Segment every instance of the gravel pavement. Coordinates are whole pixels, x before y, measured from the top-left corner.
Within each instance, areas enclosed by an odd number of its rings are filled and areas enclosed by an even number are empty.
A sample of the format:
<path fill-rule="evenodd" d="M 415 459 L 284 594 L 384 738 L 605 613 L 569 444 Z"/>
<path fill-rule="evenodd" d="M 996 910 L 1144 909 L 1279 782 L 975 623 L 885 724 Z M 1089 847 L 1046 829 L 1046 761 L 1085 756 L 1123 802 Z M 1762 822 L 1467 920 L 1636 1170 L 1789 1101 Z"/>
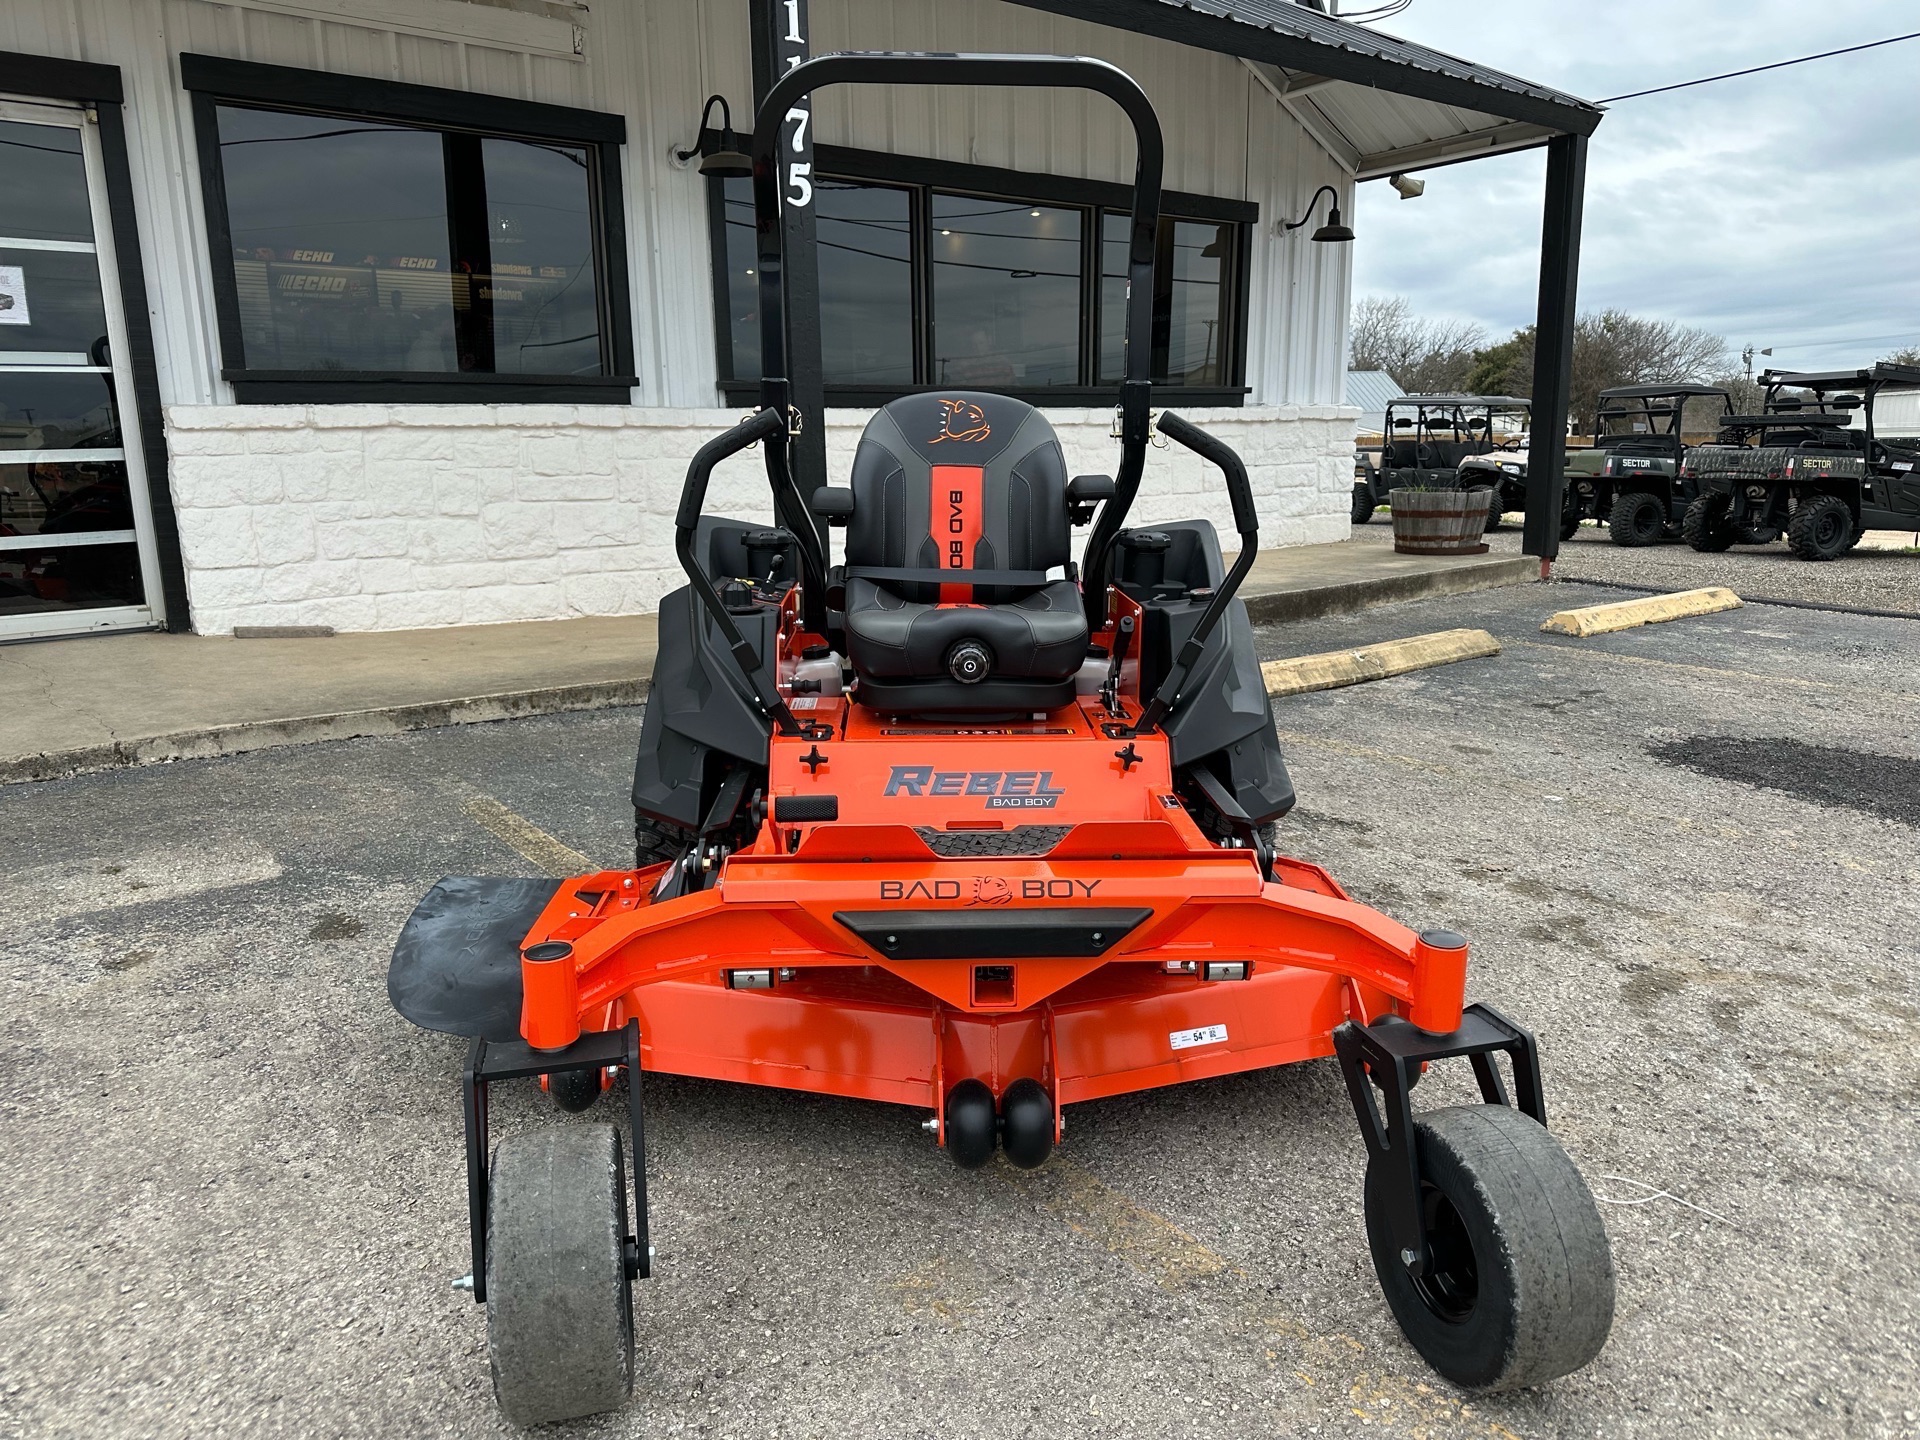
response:
<path fill-rule="evenodd" d="M 1501 657 L 1280 702 L 1278 720 L 1301 796 L 1283 843 L 1407 922 L 1458 927 L 1476 941 L 1470 990 L 1538 1028 L 1552 1125 L 1604 1199 L 1620 1280 L 1611 1344 L 1590 1369 L 1533 1393 L 1473 1401 L 1433 1377 L 1397 1334 L 1369 1267 L 1360 1212 L 1361 1148 L 1336 1068 L 1327 1061 L 1073 1107 L 1066 1142 L 1042 1171 L 956 1171 L 904 1109 L 657 1076 L 648 1079 L 657 1278 L 638 1287 L 639 1397 L 626 1412 L 549 1433 L 590 1436 L 1052 1437 L 1059 1436 L 1886 1437 L 1920 1433 L 1920 853 L 1909 791 L 1920 782 L 1920 623 L 1758 607 L 1587 641 L 1537 631 L 1564 596 L 1530 586 L 1261 631 L 1267 656 L 1325 650 L 1461 625 L 1487 626 L 1507 644 Z M 456 1040 L 417 1033 L 386 1006 L 385 954 L 414 900 L 442 874 L 533 873 L 497 834 L 503 808 L 598 862 L 622 860 L 637 711 L 556 716 L 174 764 L 0 790 L 0 970 L 8 997 L 0 1027 L 0 1436 L 496 1436 L 481 1311 L 448 1285 L 466 1267 Z M 1769 774 L 1727 738 L 1795 742 L 1858 755 Z M 499 1129 L 551 1118 L 527 1086 L 499 1087 Z M 1415 1100 L 1464 1100 L 1471 1083 L 1440 1068 Z"/>
<path fill-rule="evenodd" d="M 1563 578 L 1595 580 L 1671 590 L 1721 584 L 1745 595 L 1920 614 L 1920 555 L 1882 546 L 1915 546 L 1917 537 L 1909 533 L 1873 531 L 1860 548 L 1832 562 L 1806 562 L 1795 557 L 1781 540 L 1766 546 L 1739 546 L 1717 554 L 1699 553 L 1679 540 L 1648 547 L 1623 547 L 1612 544 L 1604 527 L 1588 521 L 1562 547 L 1555 572 Z M 1370 544 L 1392 544 L 1389 514 L 1382 510 L 1369 525 L 1352 527 L 1353 538 Z M 1492 553 L 1520 553 L 1519 516 L 1515 516 L 1500 530 L 1486 537 Z"/>

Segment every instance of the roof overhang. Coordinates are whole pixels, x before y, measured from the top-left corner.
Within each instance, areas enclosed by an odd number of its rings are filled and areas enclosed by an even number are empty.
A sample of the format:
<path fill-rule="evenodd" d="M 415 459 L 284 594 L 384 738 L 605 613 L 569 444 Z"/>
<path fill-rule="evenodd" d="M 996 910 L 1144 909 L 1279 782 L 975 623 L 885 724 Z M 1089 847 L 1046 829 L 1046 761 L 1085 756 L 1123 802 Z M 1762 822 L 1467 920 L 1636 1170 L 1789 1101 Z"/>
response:
<path fill-rule="evenodd" d="M 1263 86 L 1340 165 L 1362 180 L 1536 147 L 1561 134 L 1591 134 L 1604 112 L 1585 100 L 1283 0 L 1103 0 L 1096 22 L 1240 58 Z M 1083 20 L 1094 19 L 1082 0 L 1012 0 L 1018 4 Z"/>

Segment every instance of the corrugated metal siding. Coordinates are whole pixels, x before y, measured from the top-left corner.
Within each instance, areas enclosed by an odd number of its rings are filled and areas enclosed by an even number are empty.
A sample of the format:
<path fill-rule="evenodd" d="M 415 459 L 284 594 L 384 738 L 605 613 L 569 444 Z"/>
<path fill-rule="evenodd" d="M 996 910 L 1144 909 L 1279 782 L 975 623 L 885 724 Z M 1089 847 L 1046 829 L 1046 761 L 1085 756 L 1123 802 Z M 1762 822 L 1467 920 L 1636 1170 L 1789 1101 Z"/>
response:
<path fill-rule="evenodd" d="M 665 161 L 670 145 L 689 141 L 705 95 L 719 91 L 735 103 L 736 124 L 746 125 L 751 83 L 746 0 L 606 0 L 577 16 L 587 35 L 580 60 L 505 48 L 485 38 L 493 8 L 473 6 L 472 32 L 430 38 L 359 19 L 329 20 L 201 0 L 6 0 L 0 7 L 0 49 L 119 65 L 125 74 L 136 194 L 166 403 L 219 403 L 230 398 L 220 381 L 190 107 L 178 84 L 177 55 L 184 50 L 610 111 L 626 116 L 629 140 L 625 178 L 639 404 L 699 407 L 716 403 L 708 230 L 703 181 Z M 988 0 L 813 0 L 814 48 L 981 49 L 1097 55 L 1129 70 L 1152 96 L 1167 134 L 1170 187 L 1258 202 L 1249 331 L 1249 378 L 1255 403 L 1340 403 L 1344 362 L 1349 249 L 1272 234 L 1274 221 L 1295 216 L 1321 182 L 1351 190 L 1339 168 L 1232 58 Z M 1069 93 L 838 90 L 819 97 L 817 135 L 825 142 L 1025 170 L 1126 182 L 1132 174 L 1132 142 L 1116 110 L 1097 97 Z M 387 25 L 458 24 L 459 8 L 394 0 Z"/>

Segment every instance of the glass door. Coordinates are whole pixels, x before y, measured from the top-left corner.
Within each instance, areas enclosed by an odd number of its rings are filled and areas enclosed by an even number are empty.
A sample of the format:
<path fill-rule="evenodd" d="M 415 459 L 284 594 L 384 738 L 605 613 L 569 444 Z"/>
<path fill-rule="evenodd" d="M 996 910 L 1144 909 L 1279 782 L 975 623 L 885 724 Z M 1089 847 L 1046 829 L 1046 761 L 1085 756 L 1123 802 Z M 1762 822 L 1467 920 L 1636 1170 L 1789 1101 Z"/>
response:
<path fill-rule="evenodd" d="M 0 640 L 154 626 L 161 618 L 151 521 L 120 303 L 97 128 L 82 108 L 0 100 L 0 384 Z"/>

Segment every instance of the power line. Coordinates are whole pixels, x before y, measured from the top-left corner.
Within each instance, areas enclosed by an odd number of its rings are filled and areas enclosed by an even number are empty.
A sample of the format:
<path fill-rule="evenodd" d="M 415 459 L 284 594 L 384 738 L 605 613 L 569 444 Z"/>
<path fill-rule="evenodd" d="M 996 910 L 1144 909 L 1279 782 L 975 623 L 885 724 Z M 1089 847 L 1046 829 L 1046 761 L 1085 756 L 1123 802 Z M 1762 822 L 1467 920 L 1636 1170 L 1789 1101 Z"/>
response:
<path fill-rule="evenodd" d="M 1920 31 L 1862 44 L 1702 78 L 1607 98 L 1594 103 L 1610 104 L 1627 99 L 1648 96 L 1787 67 L 1816 60 L 1867 50 L 1908 40 L 1920 39 Z"/>

